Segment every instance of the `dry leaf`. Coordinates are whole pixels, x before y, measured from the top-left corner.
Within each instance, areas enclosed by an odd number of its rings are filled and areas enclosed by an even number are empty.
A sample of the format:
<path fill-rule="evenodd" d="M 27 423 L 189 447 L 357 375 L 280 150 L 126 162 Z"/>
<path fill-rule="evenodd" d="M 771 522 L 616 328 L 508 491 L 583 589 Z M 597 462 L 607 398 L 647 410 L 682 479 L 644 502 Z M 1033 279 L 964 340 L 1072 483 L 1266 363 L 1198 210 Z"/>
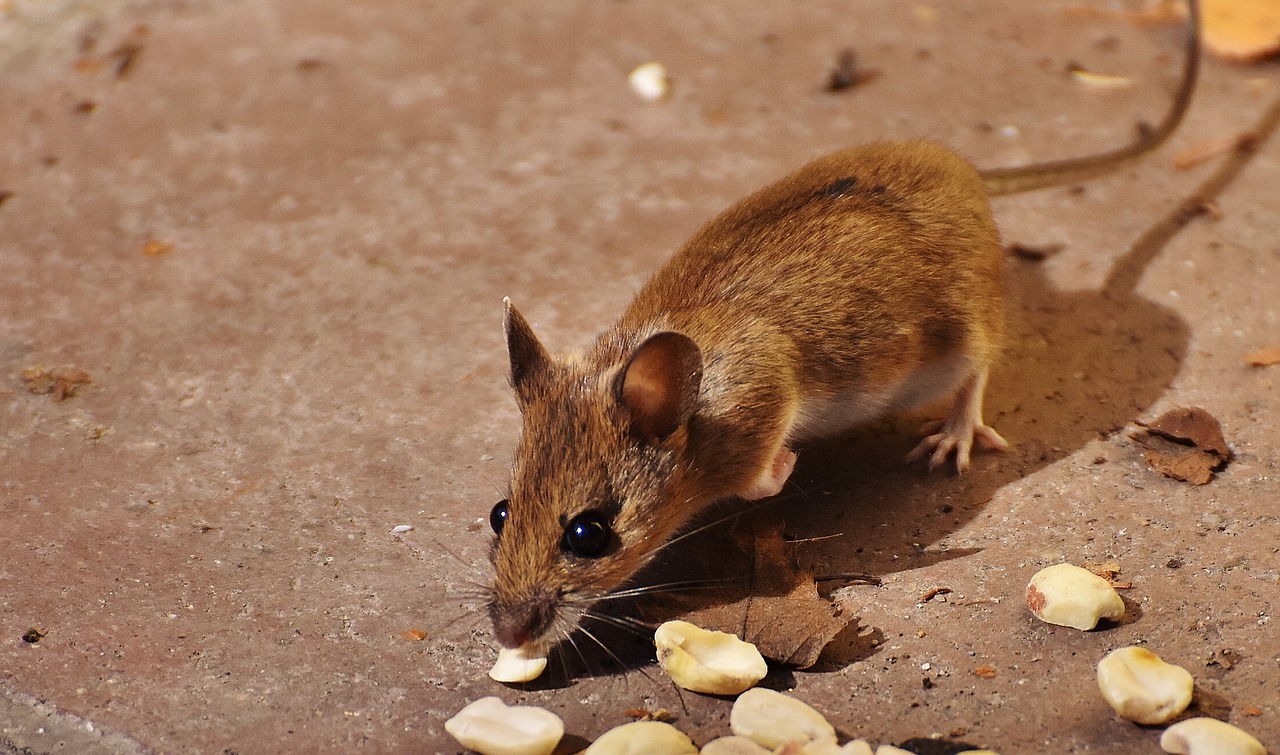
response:
<path fill-rule="evenodd" d="M 1095 563 L 1085 562 L 1084 568 L 1109 582 L 1114 589 L 1132 589 L 1133 585 L 1131 581 L 1122 581 L 1118 579 L 1121 572 L 1121 567 L 1116 561 L 1109 561 L 1101 563 Z"/>
<path fill-rule="evenodd" d="M 651 721 L 670 721 L 673 717 L 670 711 L 664 708 L 659 708 L 655 710 L 651 710 L 647 708 L 632 708 L 624 711 L 624 715 L 638 720 Z"/>
<path fill-rule="evenodd" d="M 51 370 L 43 367 L 29 367 L 23 371 L 22 377 L 30 393 L 40 395 L 50 395 L 54 401 L 60 402 L 77 394 L 82 386 L 91 384 L 92 380 L 87 372 L 76 368 L 59 368 Z"/>
<path fill-rule="evenodd" d="M 410 629 L 400 633 L 400 637 L 406 640 L 417 641 L 425 640 L 428 635 L 424 630 L 416 629 Z"/>
<path fill-rule="evenodd" d="M 1146 448 L 1143 453 L 1148 465 L 1165 476 L 1199 486 L 1211 482 L 1215 470 L 1221 464 L 1221 460 L 1209 454 L 1196 450 L 1165 452 Z"/>
<path fill-rule="evenodd" d="M 1257 61 L 1280 52 L 1280 0 L 1201 0 L 1204 45 L 1223 58 L 1248 62 Z"/>
<path fill-rule="evenodd" d="M 1169 477 L 1197 485 L 1206 484 L 1213 479 L 1214 473 L 1224 467 L 1230 461 L 1232 454 L 1224 439 L 1219 422 L 1206 411 L 1196 407 L 1168 411 L 1148 425 L 1146 434 L 1136 438 L 1144 447 L 1144 458 L 1153 469 Z"/>
<path fill-rule="evenodd" d="M 980 678 L 989 679 L 997 677 L 997 671 L 995 667 L 990 665 L 984 665 L 975 668 L 973 673 Z"/>
<path fill-rule="evenodd" d="M 707 554 L 719 562 L 731 558 L 744 576 L 716 594 L 717 605 L 706 605 L 706 595 L 669 593 L 655 603 L 640 609 L 652 620 L 679 618 L 705 628 L 730 632 L 755 645 L 765 658 L 799 668 L 812 667 L 828 643 L 856 619 L 848 607 L 819 596 L 813 575 L 799 568 L 794 555 L 794 544 L 783 538 L 781 526 L 774 524 L 735 533 L 740 554 Z"/>
<path fill-rule="evenodd" d="M 1257 367 L 1265 367 L 1280 364 L 1280 345 L 1276 345 L 1259 350 L 1247 355 L 1246 360 L 1250 366 Z"/>
<path fill-rule="evenodd" d="M 1168 411 L 1146 426 L 1148 430 L 1159 434 L 1171 440 L 1190 444 L 1201 450 L 1229 460 L 1232 454 L 1226 443 L 1219 422 L 1204 409 L 1197 407 L 1191 407 Z"/>

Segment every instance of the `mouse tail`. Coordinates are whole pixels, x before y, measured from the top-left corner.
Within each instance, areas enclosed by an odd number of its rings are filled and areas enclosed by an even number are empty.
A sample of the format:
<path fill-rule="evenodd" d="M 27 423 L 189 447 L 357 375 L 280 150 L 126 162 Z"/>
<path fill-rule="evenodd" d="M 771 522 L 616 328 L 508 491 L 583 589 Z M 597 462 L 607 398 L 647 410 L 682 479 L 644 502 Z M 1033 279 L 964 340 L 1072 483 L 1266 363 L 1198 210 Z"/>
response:
<path fill-rule="evenodd" d="M 1023 166 L 982 170 L 980 173 L 989 195 L 996 196 L 1037 190 L 1089 179 L 1112 173 L 1143 157 L 1163 144 L 1179 126 L 1189 107 L 1199 74 L 1201 52 L 1200 33 L 1200 10 L 1198 0 L 1187 0 L 1187 34 L 1182 79 L 1170 107 L 1160 124 L 1154 128 L 1145 130 L 1136 141 L 1124 147 L 1085 157 L 1035 163 Z"/>

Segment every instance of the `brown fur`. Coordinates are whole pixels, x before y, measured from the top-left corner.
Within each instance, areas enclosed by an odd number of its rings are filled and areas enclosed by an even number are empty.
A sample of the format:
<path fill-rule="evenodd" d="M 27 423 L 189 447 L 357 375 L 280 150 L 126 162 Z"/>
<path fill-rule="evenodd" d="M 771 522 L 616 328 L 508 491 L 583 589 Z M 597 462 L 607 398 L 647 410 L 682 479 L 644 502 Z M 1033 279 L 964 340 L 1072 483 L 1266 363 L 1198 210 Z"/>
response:
<path fill-rule="evenodd" d="M 518 313 L 509 314 L 514 383 L 524 417 L 524 432 L 517 449 L 508 525 L 495 545 L 495 623 L 503 643 L 516 646 L 536 636 L 526 625 L 549 626 L 540 606 L 566 596 L 596 597 L 626 581 L 662 543 L 705 505 L 743 491 L 784 443 L 807 440 L 803 435 L 788 437 L 805 405 L 831 397 L 877 391 L 899 384 L 922 366 L 959 354 L 981 370 L 995 354 L 1002 330 L 1000 245 L 978 173 L 954 153 L 928 143 L 861 146 L 825 157 L 736 204 L 697 233 L 647 285 L 621 319 L 584 356 L 556 361 L 546 354 Z M 636 349 L 651 335 L 670 331 L 685 334 L 702 349 L 702 381 L 689 419 L 665 439 L 643 440 L 628 432 L 633 419 L 615 386 Z M 608 509 L 620 544 L 600 560 L 568 557 L 559 549 L 564 523 L 586 509 Z"/>

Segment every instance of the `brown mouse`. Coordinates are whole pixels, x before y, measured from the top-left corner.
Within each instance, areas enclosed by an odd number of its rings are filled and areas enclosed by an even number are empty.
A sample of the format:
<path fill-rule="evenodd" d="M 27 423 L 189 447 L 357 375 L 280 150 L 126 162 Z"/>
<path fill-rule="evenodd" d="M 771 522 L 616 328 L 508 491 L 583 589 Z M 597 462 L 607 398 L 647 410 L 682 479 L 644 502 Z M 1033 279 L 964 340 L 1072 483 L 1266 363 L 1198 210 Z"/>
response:
<path fill-rule="evenodd" d="M 583 354 L 553 359 L 509 300 L 504 306 L 511 381 L 524 419 L 508 496 L 492 509 L 494 577 L 488 605 L 497 639 L 503 646 L 541 649 L 572 632 L 595 601 L 627 582 L 654 553 L 703 508 L 724 498 L 759 499 L 779 493 L 794 468 L 796 445 L 842 432 L 867 421 L 953 397 L 950 415 L 930 428 L 908 458 L 927 459 L 931 470 L 952 459 L 958 472 L 968 467 L 972 447 L 1004 449 L 1008 444 L 982 420 L 983 390 L 1003 332 L 1003 252 L 987 197 L 1068 183 L 1116 170 L 1156 148 L 1175 130 L 1188 106 L 1199 68 L 1198 6 L 1189 0 L 1189 35 L 1182 84 L 1162 123 L 1122 149 L 1086 158 L 981 172 L 946 148 L 921 142 L 871 144 L 827 155 L 738 202 L 698 231 L 647 283 L 621 317 Z"/>

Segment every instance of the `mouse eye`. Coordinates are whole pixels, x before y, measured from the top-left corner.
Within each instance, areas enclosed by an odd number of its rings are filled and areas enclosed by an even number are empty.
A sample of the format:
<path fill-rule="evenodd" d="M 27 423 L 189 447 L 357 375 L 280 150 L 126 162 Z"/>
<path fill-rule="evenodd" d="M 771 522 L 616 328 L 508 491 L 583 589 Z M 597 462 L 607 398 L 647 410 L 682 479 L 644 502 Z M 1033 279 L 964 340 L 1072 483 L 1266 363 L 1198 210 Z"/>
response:
<path fill-rule="evenodd" d="M 496 504 L 491 511 L 489 517 L 489 522 L 491 527 L 496 535 L 500 535 L 509 517 L 509 502 L 506 498 Z"/>
<path fill-rule="evenodd" d="M 586 558 L 597 558 L 603 556 L 609 545 L 612 533 L 602 514 L 596 511 L 588 511 L 574 517 L 565 528 L 562 548 L 575 556 Z"/>

